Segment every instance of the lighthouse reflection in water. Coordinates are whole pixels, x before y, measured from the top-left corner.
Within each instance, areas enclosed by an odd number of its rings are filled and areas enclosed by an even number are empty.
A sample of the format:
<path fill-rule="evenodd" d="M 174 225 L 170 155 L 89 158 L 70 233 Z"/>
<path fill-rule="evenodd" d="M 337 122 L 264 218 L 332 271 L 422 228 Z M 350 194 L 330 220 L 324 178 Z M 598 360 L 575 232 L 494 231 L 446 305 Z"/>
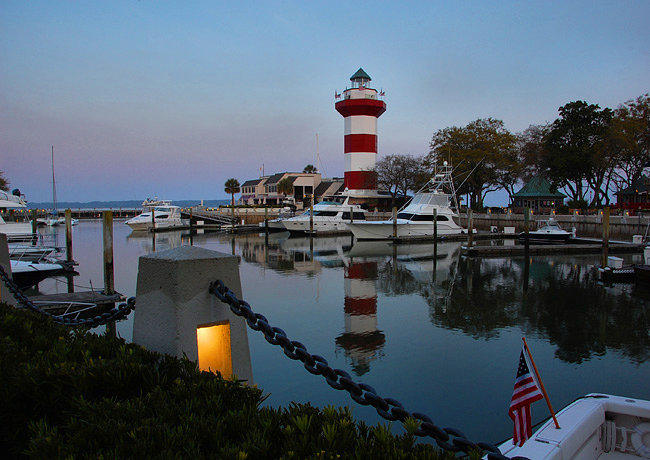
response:
<path fill-rule="evenodd" d="M 398 399 L 408 411 L 428 414 L 439 425 L 461 429 L 471 440 L 497 442 L 511 436 L 512 423 L 507 414 L 522 336 L 526 336 L 554 407 L 561 407 L 592 391 L 650 400 L 650 290 L 633 284 L 608 286 L 598 282 L 593 269 L 599 262 L 599 255 L 538 256 L 489 259 L 461 257 L 459 242 L 394 245 L 389 242 L 358 242 L 349 237 L 290 238 L 285 234 L 264 234 L 235 235 L 221 234 L 187 235 L 177 232 L 137 237 L 118 225 L 115 230 L 116 288 L 127 296 L 136 295 L 138 257 L 157 251 L 190 244 L 240 257 L 241 294 L 254 310 L 266 316 L 272 326 L 282 328 L 290 339 L 304 343 L 310 353 L 323 356 L 331 366 L 348 372 L 355 380 L 374 387 L 380 396 Z M 249 375 L 268 397 L 263 404 L 286 407 L 293 402 L 351 407 L 355 418 L 373 424 L 384 421 L 373 408 L 355 404 L 347 392 L 333 390 L 322 377 L 309 374 L 300 363 L 287 358 L 280 347 L 270 345 L 259 332 L 248 330 L 247 339 L 251 365 Z M 96 237 L 100 224 L 82 222 L 75 230 L 75 257 L 84 276 L 102 281 L 101 262 L 97 257 Z M 203 340 L 204 326 L 219 326 L 221 319 L 210 313 L 187 329 L 187 344 L 195 348 Z M 139 334 L 131 318 L 117 324 L 118 333 L 129 340 Z M 533 407 L 533 424 L 549 416 L 547 407 Z M 221 361 L 203 360 L 197 355 L 198 363 L 211 369 L 221 367 Z M 238 378 L 245 377 L 235 361 L 239 353 L 232 352 L 232 367 Z M 642 263 L 632 255 L 623 255 L 625 264 Z M 53 293 L 62 283 L 49 283 Z"/>

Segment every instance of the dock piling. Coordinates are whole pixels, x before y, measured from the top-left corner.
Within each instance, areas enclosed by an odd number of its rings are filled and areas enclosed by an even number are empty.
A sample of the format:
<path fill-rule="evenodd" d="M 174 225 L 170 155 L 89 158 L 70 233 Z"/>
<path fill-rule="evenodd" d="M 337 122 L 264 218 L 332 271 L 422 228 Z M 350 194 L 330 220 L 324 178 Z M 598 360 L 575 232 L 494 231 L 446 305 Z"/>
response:
<path fill-rule="evenodd" d="M 113 247 L 113 215 L 112 211 L 103 211 L 103 256 L 104 278 L 104 295 L 111 295 L 115 293 L 114 284 L 114 270 Z M 115 322 L 113 321 L 106 324 L 106 335 L 116 336 L 116 331 Z"/>
<path fill-rule="evenodd" d="M 66 261 L 70 266 L 73 262 L 72 225 L 72 214 L 70 209 L 66 209 L 65 212 L 66 243 Z M 74 285 L 72 276 L 67 276 L 67 283 L 68 293 L 74 292 Z"/>
<path fill-rule="evenodd" d="M 610 228 L 610 210 L 609 206 L 606 206 L 603 211 L 602 222 L 603 226 L 602 231 L 602 254 L 601 267 L 606 267 L 607 265 L 609 244 Z"/>

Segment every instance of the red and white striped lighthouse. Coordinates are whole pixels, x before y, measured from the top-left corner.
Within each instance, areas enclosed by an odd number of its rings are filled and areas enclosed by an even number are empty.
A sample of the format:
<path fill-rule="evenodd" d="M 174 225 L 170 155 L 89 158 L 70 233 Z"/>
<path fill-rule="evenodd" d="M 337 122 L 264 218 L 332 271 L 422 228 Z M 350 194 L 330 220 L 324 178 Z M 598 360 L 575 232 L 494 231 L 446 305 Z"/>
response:
<path fill-rule="evenodd" d="M 377 196 L 377 174 L 371 170 L 375 167 L 377 151 L 377 119 L 386 111 L 386 105 L 384 101 L 379 99 L 384 94 L 378 94 L 377 90 L 369 87 L 368 84 L 371 80 L 370 76 L 360 68 L 350 79 L 352 83 L 352 87 L 344 91 L 342 99 L 335 104 L 335 108 L 344 118 L 344 151 L 345 161 L 344 184 L 350 196 Z M 336 98 L 342 97 L 337 93 Z"/>

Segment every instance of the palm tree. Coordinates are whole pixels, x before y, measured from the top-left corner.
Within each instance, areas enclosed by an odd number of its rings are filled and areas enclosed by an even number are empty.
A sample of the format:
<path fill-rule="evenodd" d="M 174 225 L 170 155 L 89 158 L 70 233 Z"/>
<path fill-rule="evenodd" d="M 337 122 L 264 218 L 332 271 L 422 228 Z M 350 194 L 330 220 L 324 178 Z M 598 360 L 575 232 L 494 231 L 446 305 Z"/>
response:
<path fill-rule="evenodd" d="M 288 177 L 283 178 L 285 179 L 280 180 L 277 184 L 277 188 L 278 192 L 283 194 L 286 199 L 287 194 L 292 195 L 294 191 L 293 186 L 293 181 Z"/>
<path fill-rule="evenodd" d="M 239 193 L 240 191 L 240 184 L 237 179 L 233 178 L 226 180 L 224 192 L 231 194 L 231 204 L 234 211 L 234 194 Z"/>
<path fill-rule="evenodd" d="M 4 176 L 4 172 L 2 171 L 0 171 L 0 190 L 4 191 L 8 191 L 9 189 L 9 182 Z"/>

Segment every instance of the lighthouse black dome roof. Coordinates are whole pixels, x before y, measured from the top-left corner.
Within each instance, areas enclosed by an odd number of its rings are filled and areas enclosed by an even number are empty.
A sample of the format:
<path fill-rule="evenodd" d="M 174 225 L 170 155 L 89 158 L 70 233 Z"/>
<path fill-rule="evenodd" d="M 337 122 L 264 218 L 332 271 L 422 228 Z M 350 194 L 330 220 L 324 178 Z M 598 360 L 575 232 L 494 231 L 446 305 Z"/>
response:
<path fill-rule="evenodd" d="M 362 80 L 371 81 L 371 77 L 361 68 L 359 68 L 355 74 L 350 77 L 350 80 L 353 81 L 358 80 Z"/>

